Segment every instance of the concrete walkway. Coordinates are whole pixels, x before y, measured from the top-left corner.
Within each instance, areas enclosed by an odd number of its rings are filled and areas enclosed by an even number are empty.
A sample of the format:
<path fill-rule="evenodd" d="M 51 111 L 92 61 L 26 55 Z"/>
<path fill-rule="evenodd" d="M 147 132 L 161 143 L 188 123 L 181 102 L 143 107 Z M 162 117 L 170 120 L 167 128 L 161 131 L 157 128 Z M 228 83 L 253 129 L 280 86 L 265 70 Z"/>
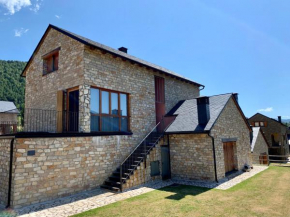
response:
<path fill-rule="evenodd" d="M 80 213 L 92 209 L 100 207 L 119 201 L 149 192 L 161 188 L 171 185 L 175 183 L 180 184 L 197 186 L 201 187 L 214 188 L 218 189 L 225 190 L 247 179 L 268 168 L 269 167 L 263 166 L 255 166 L 254 169 L 249 172 L 241 173 L 237 173 L 228 178 L 224 179 L 221 183 L 198 181 L 192 181 L 176 180 L 176 179 L 165 181 L 156 181 L 150 182 L 138 187 L 129 190 L 122 193 L 116 193 L 110 192 L 100 189 L 89 191 L 84 192 L 67 197 L 63 198 L 56 199 L 52 201 L 37 204 L 29 206 L 19 209 L 7 211 L 0 212 L 0 216 L 12 216 L 35 217 L 33 216 L 42 217 L 65 217 Z"/>

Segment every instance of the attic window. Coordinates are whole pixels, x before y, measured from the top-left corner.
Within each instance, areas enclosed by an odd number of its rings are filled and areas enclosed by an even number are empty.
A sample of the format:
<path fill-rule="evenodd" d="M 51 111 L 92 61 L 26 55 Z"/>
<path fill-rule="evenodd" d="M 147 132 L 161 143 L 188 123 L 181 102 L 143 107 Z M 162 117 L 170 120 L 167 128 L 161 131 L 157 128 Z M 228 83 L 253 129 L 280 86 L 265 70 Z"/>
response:
<path fill-rule="evenodd" d="M 58 70 L 59 54 L 60 47 L 50 52 L 42 57 L 43 59 L 43 75 L 45 75 L 47 74 Z"/>
<path fill-rule="evenodd" d="M 253 121 L 252 126 L 259 127 L 266 127 L 267 126 L 267 122 L 263 122 L 261 121 L 259 122 L 254 122 Z"/>

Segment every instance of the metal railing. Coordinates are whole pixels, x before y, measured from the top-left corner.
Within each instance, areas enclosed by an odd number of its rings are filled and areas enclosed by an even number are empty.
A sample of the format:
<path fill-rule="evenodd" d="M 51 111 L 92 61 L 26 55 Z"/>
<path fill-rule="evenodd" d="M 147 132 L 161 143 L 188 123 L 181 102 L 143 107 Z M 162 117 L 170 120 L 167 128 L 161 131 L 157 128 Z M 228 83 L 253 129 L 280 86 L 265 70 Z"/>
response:
<path fill-rule="evenodd" d="M 79 122 L 80 114 L 79 112 L 61 111 L 52 110 L 34 109 L 25 109 L 24 116 L 24 132 L 48 132 L 52 133 L 61 132 L 78 132 L 79 130 Z"/>
<path fill-rule="evenodd" d="M 139 167 L 143 161 L 145 169 L 146 167 L 146 160 L 147 156 L 150 152 L 157 144 L 162 137 L 163 137 L 164 133 L 173 121 L 175 119 L 170 119 L 162 118 L 160 122 L 155 126 L 153 128 L 136 147 L 125 159 L 120 165 L 120 166 L 117 170 L 120 174 L 119 180 L 120 190 L 121 192 L 123 189 L 123 185 L 126 181 L 134 172 L 137 169 L 138 165 Z"/>
<path fill-rule="evenodd" d="M 18 130 L 17 122 L 11 121 L 1 121 L 0 124 L 0 135 L 11 134 L 16 133 Z"/>
<path fill-rule="evenodd" d="M 16 122 L 6 121 L 5 122 L 0 120 L 0 135 L 13 134 L 20 132 L 37 132 L 54 133 L 73 132 L 75 133 L 80 131 L 80 119 L 85 117 L 89 117 L 91 115 L 85 113 L 65 111 L 48 110 L 40 109 L 24 109 L 24 122 L 22 126 L 20 121 Z"/>

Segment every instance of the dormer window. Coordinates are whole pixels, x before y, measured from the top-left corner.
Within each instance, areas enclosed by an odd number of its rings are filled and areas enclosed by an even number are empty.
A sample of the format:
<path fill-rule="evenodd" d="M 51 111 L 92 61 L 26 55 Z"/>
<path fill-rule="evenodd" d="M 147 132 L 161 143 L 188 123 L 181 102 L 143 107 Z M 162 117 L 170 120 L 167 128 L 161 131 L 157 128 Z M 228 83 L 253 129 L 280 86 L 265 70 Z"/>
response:
<path fill-rule="evenodd" d="M 45 75 L 47 74 L 58 70 L 59 54 L 60 47 L 56 49 L 43 56 L 43 75 Z"/>

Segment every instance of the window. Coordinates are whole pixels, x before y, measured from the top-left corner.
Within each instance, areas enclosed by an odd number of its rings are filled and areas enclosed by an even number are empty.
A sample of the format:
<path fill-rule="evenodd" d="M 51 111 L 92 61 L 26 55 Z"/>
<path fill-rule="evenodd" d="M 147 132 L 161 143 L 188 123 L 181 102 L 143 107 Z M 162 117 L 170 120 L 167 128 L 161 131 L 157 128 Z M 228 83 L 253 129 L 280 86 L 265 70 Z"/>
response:
<path fill-rule="evenodd" d="M 91 88 L 91 131 L 114 132 L 122 131 L 125 132 L 129 131 L 129 126 L 128 105 L 128 94 L 117 92 L 115 91 L 105 90 L 97 88 Z"/>
<path fill-rule="evenodd" d="M 267 122 L 263 122 L 259 121 L 260 122 L 252 122 L 252 126 L 259 127 L 266 127 L 267 126 Z"/>
<path fill-rule="evenodd" d="M 47 74 L 55 71 L 58 70 L 59 50 L 61 49 L 59 48 L 43 56 L 43 75 L 45 75 Z"/>

